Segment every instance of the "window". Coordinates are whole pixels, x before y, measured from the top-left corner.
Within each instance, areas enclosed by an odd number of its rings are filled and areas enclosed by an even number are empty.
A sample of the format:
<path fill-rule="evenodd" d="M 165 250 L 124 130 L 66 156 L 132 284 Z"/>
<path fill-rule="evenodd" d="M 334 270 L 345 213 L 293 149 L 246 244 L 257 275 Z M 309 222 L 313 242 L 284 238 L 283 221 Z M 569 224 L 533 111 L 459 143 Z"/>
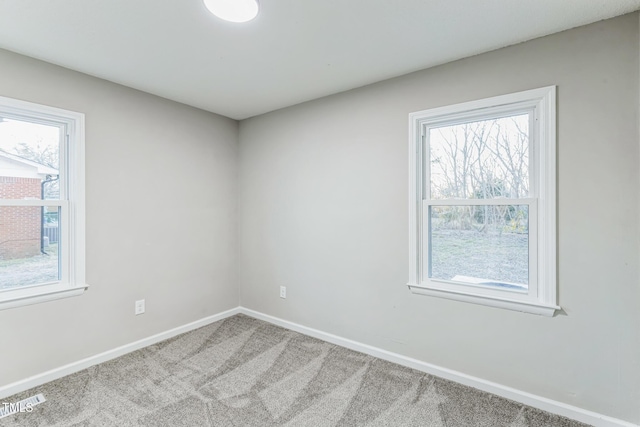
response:
<path fill-rule="evenodd" d="M 410 117 L 410 289 L 416 293 L 550 316 L 559 308 L 556 304 L 556 294 L 555 119 L 555 86 L 413 113 Z"/>
<path fill-rule="evenodd" d="M 84 115 L 51 107 L 0 97 L 0 310 L 81 294 L 86 289 L 84 257 Z"/>

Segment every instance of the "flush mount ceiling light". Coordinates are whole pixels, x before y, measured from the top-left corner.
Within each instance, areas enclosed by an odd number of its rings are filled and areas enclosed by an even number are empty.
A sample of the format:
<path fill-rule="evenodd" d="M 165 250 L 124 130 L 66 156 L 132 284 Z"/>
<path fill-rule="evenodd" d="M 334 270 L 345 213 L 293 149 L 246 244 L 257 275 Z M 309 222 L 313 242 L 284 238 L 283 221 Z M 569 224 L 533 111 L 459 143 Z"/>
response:
<path fill-rule="evenodd" d="M 204 0 L 204 4 L 211 13 L 224 20 L 238 23 L 250 21 L 256 17 L 259 9 L 258 0 Z"/>

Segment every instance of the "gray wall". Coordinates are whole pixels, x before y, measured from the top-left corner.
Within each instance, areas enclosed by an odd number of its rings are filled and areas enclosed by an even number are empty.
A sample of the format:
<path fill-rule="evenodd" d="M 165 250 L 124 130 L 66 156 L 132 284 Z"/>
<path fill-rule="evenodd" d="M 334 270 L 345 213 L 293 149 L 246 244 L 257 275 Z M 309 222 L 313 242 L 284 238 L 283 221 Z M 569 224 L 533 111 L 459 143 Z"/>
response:
<path fill-rule="evenodd" d="M 240 123 L 240 281 L 242 306 L 532 393 L 633 422 L 640 422 L 640 398 L 639 183 L 639 66 L 638 14 L 633 14 L 521 44 L 246 120 Z M 567 313 L 551 318 L 411 294 L 405 285 L 408 277 L 407 142 L 409 112 L 523 90 L 558 84 L 558 216 L 559 302 Z M 278 298 L 278 286 L 288 286 L 288 299 Z"/>
<path fill-rule="evenodd" d="M 237 186 L 238 125 L 235 121 L 35 60 L 0 50 L 0 95 L 86 113 L 86 215 L 87 281 L 91 287 L 83 296 L 8 310 L 0 311 L 0 386 L 79 360 L 238 306 L 239 300 L 236 274 Z M 146 298 L 146 314 L 134 317 L 134 300 Z"/>

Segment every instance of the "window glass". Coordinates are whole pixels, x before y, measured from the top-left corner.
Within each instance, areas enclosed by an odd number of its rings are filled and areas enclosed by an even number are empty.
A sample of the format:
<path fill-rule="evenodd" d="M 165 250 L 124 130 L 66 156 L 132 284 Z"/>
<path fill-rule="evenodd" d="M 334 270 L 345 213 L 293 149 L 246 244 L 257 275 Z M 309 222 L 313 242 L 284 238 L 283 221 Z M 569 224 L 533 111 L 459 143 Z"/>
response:
<path fill-rule="evenodd" d="M 57 206 L 51 210 L 46 209 L 45 216 L 49 219 L 42 230 L 41 225 L 41 207 L 33 206 L 0 206 L 0 290 L 55 282 L 60 279 L 59 252 L 59 236 L 57 222 L 59 214 Z M 45 235 L 41 245 L 41 234 Z M 51 222 L 55 223 L 56 227 L 50 226 Z"/>
<path fill-rule="evenodd" d="M 431 199 L 461 198 L 466 199 L 488 199 L 501 197 L 512 198 L 529 197 L 529 114 L 518 114 L 512 116 L 430 128 L 428 134 L 430 151 L 429 156 Z"/>
<path fill-rule="evenodd" d="M 0 290 L 57 282 L 61 277 L 59 244 L 61 236 L 59 230 L 60 206 L 14 206 L 0 206 Z M 1 118 L 0 123 L 0 199 L 9 201 L 42 200 L 60 200 L 60 140 L 61 130 L 59 126 L 6 118 Z"/>
<path fill-rule="evenodd" d="M 430 242 L 429 252 L 430 260 L 430 278 L 498 288 L 506 290 L 527 290 L 529 281 L 528 276 L 529 266 L 528 205 L 472 205 L 470 206 L 430 206 L 429 218 Z"/>

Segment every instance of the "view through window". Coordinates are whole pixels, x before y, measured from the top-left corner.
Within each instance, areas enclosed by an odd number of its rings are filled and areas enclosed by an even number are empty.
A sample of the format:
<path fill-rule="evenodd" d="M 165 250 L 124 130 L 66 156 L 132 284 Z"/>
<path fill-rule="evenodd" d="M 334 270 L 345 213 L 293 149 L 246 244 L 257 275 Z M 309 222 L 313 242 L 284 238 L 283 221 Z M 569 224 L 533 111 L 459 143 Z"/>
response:
<path fill-rule="evenodd" d="M 529 130 L 530 114 L 525 113 L 489 119 L 430 128 L 428 134 L 430 182 L 425 187 L 431 196 L 428 214 L 430 270 L 429 278 L 514 290 L 526 290 L 529 282 L 529 206 L 517 203 L 519 198 L 529 198 Z M 449 205 L 438 205 L 439 201 L 448 201 Z"/>
<path fill-rule="evenodd" d="M 57 125 L 0 117 L 0 199 L 7 201 L 16 201 L 15 205 L 0 205 L 0 290 L 44 284 L 54 283 L 61 280 L 61 267 L 60 246 L 66 242 L 60 242 L 60 208 L 58 204 L 38 206 L 21 205 L 20 201 L 49 200 L 58 202 L 61 198 L 60 167 L 61 137 L 63 133 L 61 127 Z"/>

